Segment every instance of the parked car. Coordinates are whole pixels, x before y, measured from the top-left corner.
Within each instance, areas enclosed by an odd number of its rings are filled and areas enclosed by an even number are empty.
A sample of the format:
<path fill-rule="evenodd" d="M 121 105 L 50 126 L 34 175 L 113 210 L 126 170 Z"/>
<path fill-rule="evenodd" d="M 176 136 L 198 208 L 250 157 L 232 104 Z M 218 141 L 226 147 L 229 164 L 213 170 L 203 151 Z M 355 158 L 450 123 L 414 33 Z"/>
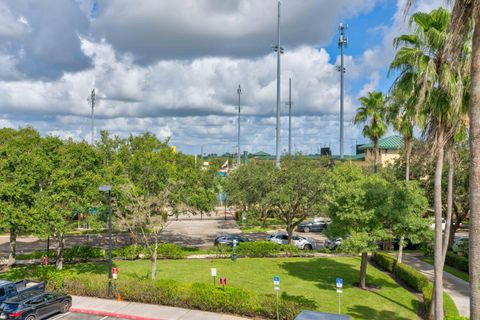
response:
<path fill-rule="evenodd" d="M 442 231 L 445 231 L 446 223 L 446 221 L 443 217 L 442 219 Z M 430 226 L 431 229 L 435 229 L 435 221 L 433 217 L 432 222 Z"/>
<path fill-rule="evenodd" d="M 316 243 L 314 239 L 312 239 L 297 235 L 293 235 L 292 237 L 292 241 L 291 243 L 297 247 L 304 250 L 310 250 L 317 249 Z M 265 240 L 274 242 L 278 244 L 284 244 L 284 245 L 288 244 L 288 234 L 283 232 L 279 233 L 269 234 Z"/>
<path fill-rule="evenodd" d="M 469 238 L 467 237 L 455 237 L 453 241 L 452 250 L 454 252 L 461 255 L 468 255 L 469 245 Z"/>
<path fill-rule="evenodd" d="M 16 297 L 10 298 L 4 301 L 0 306 L 0 319 L 5 320 L 38 320 L 45 319 L 52 315 L 59 313 L 64 313 L 68 312 L 72 304 L 72 300 L 71 296 L 58 293 L 39 291 L 31 291 L 20 294 Z"/>
<path fill-rule="evenodd" d="M 307 220 L 299 224 L 296 231 L 308 233 L 309 232 L 320 232 L 324 230 L 327 226 L 328 221 L 327 219 L 329 218 L 316 218 L 311 220 Z"/>
<path fill-rule="evenodd" d="M 404 240 L 404 249 L 409 250 L 416 250 L 420 249 L 421 245 L 420 243 L 414 244 L 412 243 L 410 239 L 406 238 Z M 396 238 L 392 240 L 393 249 L 395 250 L 399 250 L 399 244 L 400 240 Z"/>
<path fill-rule="evenodd" d="M 341 244 L 343 239 L 340 237 L 333 239 L 326 239 L 324 242 L 324 246 L 327 248 L 331 250 L 336 250 Z"/>
<path fill-rule="evenodd" d="M 45 283 L 37 281 L 29 280 L 24 279 L 16 282 L 13 282 L 5 280 L 0 280 L 0 304 L 7 299 L 14 297 L 23 292 L 32 291 L 43 291 L 45 288 Z"/>
<path fill-rule="evenodd" d="M 216 237 L 214 241 L 214 245 L 224 245 L 233 246 L 233 241 L 236 240 L 238 244 L 242 242 L 252 242 L 253 240 L 238 234 L 221 234 Z"/>

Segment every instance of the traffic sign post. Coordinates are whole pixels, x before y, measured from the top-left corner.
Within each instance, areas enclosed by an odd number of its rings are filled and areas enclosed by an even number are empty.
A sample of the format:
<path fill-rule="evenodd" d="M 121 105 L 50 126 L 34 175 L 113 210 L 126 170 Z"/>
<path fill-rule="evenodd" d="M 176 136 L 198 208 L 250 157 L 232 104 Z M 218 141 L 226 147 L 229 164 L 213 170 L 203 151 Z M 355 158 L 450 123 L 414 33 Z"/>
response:
<path fill-rule="evenodd" d="M 274 276 L 273 281 L 274 279 L 274 289 L 276 292 L 276 306 L 277 316 L 277 320 L 279 320 L 279 292 L 280 288 L 279 287 L 280 283 L 280 279 L 279 276 Z"/>
<path fill-rule="evenodd" d="M 237 245 L 237 240 L 233 240 L 233 251 L 232 253 L 231 260 L 235 262 L 237 259 L 236 247 Z"/>
<path fill-rule="evenodd" d="M 223 287 L 223 291 L 224 290 L 227 283 L 227 278 L 225 277 L 221 278 L 223 277 L 220 277 L 220 285 L 224 286 Z"/>
<path fill-rule="evenodd" d="M 343 285 L 343 279 L 341 278 L 336 278 L 336 285 L 338 296 L 338 314 L 342 313 L 341 312 L 341 296 Z"/>
<path fill-rule="evenodd" d="M 213 278 L 213 283 L 215 287 L 216 284 L 216 280 L 217 272 L 216 268 L 211 268 L 211 274 Z"/>

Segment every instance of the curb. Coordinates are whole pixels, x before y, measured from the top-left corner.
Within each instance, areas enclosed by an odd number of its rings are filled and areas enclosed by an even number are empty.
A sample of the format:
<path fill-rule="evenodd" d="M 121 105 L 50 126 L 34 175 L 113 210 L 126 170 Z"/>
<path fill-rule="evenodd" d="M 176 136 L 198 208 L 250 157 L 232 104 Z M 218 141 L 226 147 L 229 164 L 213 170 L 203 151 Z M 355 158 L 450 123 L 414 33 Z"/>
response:
<path fill-rule="evenodd" d="M 84 309 L 78 308 L 72 308 L 74 307 L 70 308 L 70 312 L 101 316 L 108 317 L 125 319 L 140 320 L 165 320 L 167 319 L 155 318 L 149 318 L 138 316 L 123 314 L 112 312 L 101 311 Z"/>

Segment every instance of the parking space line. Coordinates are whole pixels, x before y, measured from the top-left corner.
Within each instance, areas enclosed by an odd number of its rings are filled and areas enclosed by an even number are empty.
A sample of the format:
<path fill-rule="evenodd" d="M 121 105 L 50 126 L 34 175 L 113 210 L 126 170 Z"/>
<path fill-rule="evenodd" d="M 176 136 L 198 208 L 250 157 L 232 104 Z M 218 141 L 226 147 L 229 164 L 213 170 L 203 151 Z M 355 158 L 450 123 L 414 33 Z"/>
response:
<path fill-rule="evenodd" d="M 57 320 L 62 318 L 70 314 L 70 312 L 67 312 L 67 313 L 56 316 L 53 318 L 50 319 L 52 320 Z"/>
<path fill-rule="evenodd" d="M 106 316 L 102 318 L 99 320 L 104 320 L 108 318 L 108 316 Z"/>

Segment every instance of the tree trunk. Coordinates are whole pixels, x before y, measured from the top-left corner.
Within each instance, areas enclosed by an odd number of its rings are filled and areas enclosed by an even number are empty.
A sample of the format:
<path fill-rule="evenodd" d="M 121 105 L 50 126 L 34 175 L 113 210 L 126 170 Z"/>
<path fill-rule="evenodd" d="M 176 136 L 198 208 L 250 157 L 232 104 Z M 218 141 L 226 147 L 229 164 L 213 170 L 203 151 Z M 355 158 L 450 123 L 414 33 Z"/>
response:
<path fill-rule="evenodd" d="M 435 224 L 434 251 L 434 298 L 432 301 L 434 305 L 434 315 L 436 320 L 443 320 L 444 317 L 443 312 L 443 280 L 442 247 L 442 242 L 443 238 L 442 231 L 442 180 L 443 166 L 444 148 L 443 129 L 440 124 L 439 131 L 437 135 L 436 144 L 436 161 L 434 187 L 434 202 Z"/>
<path fill-rule="evenodd" d="M 472 42 L 471 79 L 469 112 L 470 124 L 470 174 L 470 216 L 469 239 L 469 264 L 471 292 L 470 297 L 470 319 L 475 320 L 480 320 L 480 219 L 480 8 L 478 3 L 474 5 L 474 14 L 475 24 Z"/>
<path fill-rule="evenodd" d="M 63 234 L 57 237 L 57 251 L 56 266 L 56 270 L 61 270 L 63 269 L 64 255 L 64 239 Z"/>
<path fill-rule="evenodd" d="M 361 263 L 360 272 L 359 283 L 359 287 L 363 289 L 366 289 L 366 276 L 368 261 L 368 254 L 367 252 L 363 252 L 361 255 Z"/>
<path fill-rule="evenodd" d="M 405 237 L 403 234 L 400 238 L 399 243 L 399 249 L 397 257 L 397 263 L 402 263 L 403 253 L 403 249 Z"/>
<path fill-rule="evenodd" d="M 409 181 L 410 173 L 410 160 L 411 156 L 412 146 L 411 138 L 405 138 L 405 168 L 406 166 L 405 175 L 405 180 L 408 181 Z"/>
<path fill-rule="evenodd" d="M 290 223 L 288 224 L 287 225 L 288 240 L 288 244 L 291 244 L 293 232 L 293 228 Z"/>
<path fill-rule="evenodd" d="M 379 153 L 378 140 L 374 141 L 374 146 L 373 150 L 374 154 L 374 172 L 377 173 L 378 167 L 378 157 Z"/>
<path fill-rule="evenodd" d="M 158 240 L 159 239 L 155 238 L 154 248 L 152 253 L 151 256 L 151 279 L 154 280 L 156 279 L 157 269 L 157 265 L 158 247 Z"/>
<path fill-rule="evenodd" d="M 454 153 L 454 147 L 453 142 L 448 144 L 447 151 L 448 173 L 447 183 L 448 181 L 447 192 L 447 199 L 446 222 L 445 229 L 443 234 L 442 255 L 442 270 L 444 265 L 450 239 L 450 233 L 452 222 L 453 203 L 454 189 L 455 158 Z"/>
<path fill-rule="evenodd" d="M 9 250 L 8 265 L 8 266 L 12 266 L 15 262 L 16 258 L 16 241 L 17 237 L 16 230 L 13 226 L 12 228 L 10 228 Z"/>

